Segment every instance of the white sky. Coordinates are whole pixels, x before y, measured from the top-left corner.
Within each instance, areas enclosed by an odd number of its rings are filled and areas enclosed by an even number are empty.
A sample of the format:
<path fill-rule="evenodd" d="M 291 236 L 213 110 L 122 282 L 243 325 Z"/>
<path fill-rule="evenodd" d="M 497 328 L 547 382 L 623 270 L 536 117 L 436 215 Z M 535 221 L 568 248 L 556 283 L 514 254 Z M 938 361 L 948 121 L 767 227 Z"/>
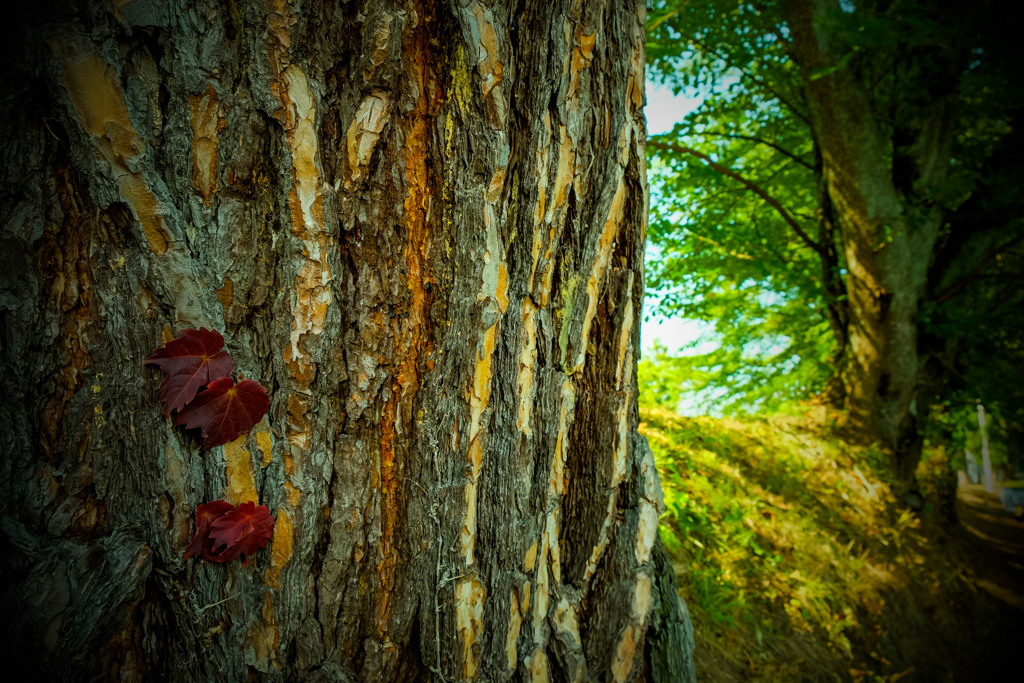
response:
<path fill-rule="evenodd" d="M 661 134 L 667 132 L 687 114 L 699 105 L 700 100 L 683 96 L 676 96 L 670 89 L 648 81 L 646 85 L 647 103 L 645 110 L 649 135 Z M 641 335 L 641 346 L 645 351 L 651 348 L 655 339 L 667 347 L 670 353 L 693 346 L 701 333 L 703 326 L 699 321 L 689 321 L 677 318 L 666 318 L 652 314 L 649 306 L 645 305 L 645 315 L 649 320 L 642 322 Z"/>
<path fill-rule="evenodd" d="M 647 103 L 645 109 L 649 134 L 661 134 L 667 132 L 687 114 L 695 109 L 701 103 L 699 98 L 689 98 L 683 95 L 677 96 L 668 88 L 647 80 L 646 87 Z"/>

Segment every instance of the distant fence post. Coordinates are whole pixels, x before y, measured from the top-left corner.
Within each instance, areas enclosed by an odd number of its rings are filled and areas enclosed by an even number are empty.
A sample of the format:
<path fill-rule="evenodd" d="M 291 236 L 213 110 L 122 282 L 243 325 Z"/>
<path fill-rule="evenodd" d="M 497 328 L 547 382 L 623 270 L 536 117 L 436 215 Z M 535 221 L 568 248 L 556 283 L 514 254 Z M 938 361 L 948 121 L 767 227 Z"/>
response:
<path fill-rule="evenodd" d="M 994 479 L 990 457 L 988 437 L 987 438 L 985 411 L 983 405 L 979 403 L 977 407 L 978 409 L 978 418 L 981 440 L 983 467 L 986 490 L 990 493 L 994 493 Z"/>
<path fill-rule="evenodd" d="M 981 479 L 979 472 L 978 464 L 972 451 L 968 449 L 965 449 L 965 468 L 968 481 L 971 484 L 976 484 L 980 483 Z"/>

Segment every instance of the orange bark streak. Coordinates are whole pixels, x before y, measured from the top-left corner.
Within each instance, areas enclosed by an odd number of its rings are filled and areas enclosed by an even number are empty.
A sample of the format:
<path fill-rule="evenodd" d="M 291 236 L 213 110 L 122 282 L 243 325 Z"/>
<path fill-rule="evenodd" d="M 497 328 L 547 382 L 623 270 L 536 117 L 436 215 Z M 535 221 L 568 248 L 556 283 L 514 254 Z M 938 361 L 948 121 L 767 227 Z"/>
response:
<path fill-rule="evenodd" d="M 424 265 L 430 240 L 427 210 L 431 200 L 430 172 L 428 166 L 431 104 L 425 94 L 429 92 L 441 92 L 440 88 L 428 86 L 424 81 L 431 76 L 425 33 L 421 33 L 406 52 L 405 58 L 411 66 L 410 76 L 418 81 L 417 88 L 421 95 L 406 127 L 405 145 L 400 152 L 400 167 L 405 169 L 407 192 L 404 203 L 407 239 L 405 254 L 406 279 L 409 295 L 406 315 L 395 317 L 391 323 L 396 346 L 394 357 L 397 362 L 391 384 L 391 395 L 384 408 L 381 424 L 381 514 L 382 518 L 381 563 L 378 568 L 381 590 L 378 597 L 377 628 L 382 635 L 387 631 L 390 609 L 388 593 L 393 586 L 395 567 L 398 561 L 396 538 L 400 523 L 399 479 L 396 455 L 403 447 L 396 442 L 396 422 L 402 420 L 402 434 L 411 432 L 414 402 L 420 385 L 420 363 L 432 346 L 427 336 L 429 297 L 426 284 L 433 281 Z"/>

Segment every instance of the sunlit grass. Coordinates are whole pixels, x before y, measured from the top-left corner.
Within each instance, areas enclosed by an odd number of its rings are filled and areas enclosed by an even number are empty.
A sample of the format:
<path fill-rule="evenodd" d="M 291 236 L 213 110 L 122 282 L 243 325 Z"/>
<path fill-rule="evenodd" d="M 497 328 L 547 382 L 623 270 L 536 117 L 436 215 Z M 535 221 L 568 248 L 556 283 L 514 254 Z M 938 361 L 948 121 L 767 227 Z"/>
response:
<path fill-rule="evenodd" d="M 898 508 L 885 473 L 884 458 L 877 449 L 851 446 L 838 437 L 833 421 L 823 408 L 809 409 L 805 414 L 743 419 L 687 418 L 660 409 L 641 406 L 641 431 L 650 441 L 661 475 L 667 509 L 661 520 L 661 536 L 675 567 L 682 595 L 689 605 L 698 637 L 698 678 L 704 681 L 754 680 L 763 681 L 828 680 L 893 681 L 910 672 L 942 671 L 943 652 L 922 662 L 925 653 L 953 637 L 976 591 L 965 576 L 966 559 L 949 547 L 938 548 L 922 530 L 922 518 Z M 927 510 L 923 523 L 935 518 L 934 503 Z M 926 458 L 922 468 L 939 466 Z"/>

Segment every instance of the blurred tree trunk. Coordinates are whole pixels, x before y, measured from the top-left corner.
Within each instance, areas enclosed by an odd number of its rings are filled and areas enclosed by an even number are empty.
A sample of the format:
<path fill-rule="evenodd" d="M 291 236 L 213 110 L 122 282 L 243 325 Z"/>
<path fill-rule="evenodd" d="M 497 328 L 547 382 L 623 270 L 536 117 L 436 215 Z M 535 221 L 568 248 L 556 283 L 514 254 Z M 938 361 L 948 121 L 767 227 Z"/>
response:
<path fill-rule="evenodd" d="M 826 298 L 825 315 L 837 347 L 829 360 L 833 368 L 824 390 L 824 396 L 829 405 L 840 409 L 845 408 L 847 397 L 847 379 L 845 371 L 849 364 L 848 354 L 850 321 L 848 298 L 837 245 L 837 237 L 839 233 L 838 218 L 829 193 L 829 184 L 825 175 L 824 162 L 819 145 L 814 143 L 814 168 L 818 208 L 816 213 L 818 254 L 822 269 L 821 279 Z"/>
<path fill-rule="evenodd" d="M 934 196 L 949 171 L 952 145 L 952 112 L 956 99 L 958 66 L 943 55 L 914 54 L 905 63 L 929 73 L 935 85 L 920 102 L 905 102 L 894 112 L 877 112 L 870 94 L 855 73 L 844 65 L 848 59 L 843 42 L 830 33 L 829 12 L 840 12 L 836 0 L 786 0 L 786 19 L 792 33 L 792 53 L 802 72 L 815 142 L 820 146 L 829 199 L 838 223 L 845 260 L 848 325 L 844 359 L 845 399 L 853 429 L 877 440 L 893 455 L 896 475 L 906 488 L 912 487 L 923 444 L 923 426 L 932 400 L 942 384 L 921 347 L 918 314 L 928 283 L 928 271 L 944 215 Z"/>
<path fill-rule="evenodd" d="M 2 455 L 0 516 L 7 657 L 57 680 L 395 680 L 692 681 L 692 630 L 677 600 L 673 573 L 656 535 L 661 492 L 647 442 L 637 435 L 636 366 L 642 298 L 646 192 L 642 0 L 559 0 L 517 3 L 282 0 L 85 2 L 29 5 L 6 37 L 2 111 Z M 241 375 L 260 381 L 271 393 L 271 414 L 247 436 L 211 451 L 163 418 L 157 400 L 161 375 L 142 361 L 181 328 L 221 329 Z M 182 561 L 197 504 L 217 498 L 266 503 L 277 517 L 274 539 L 247 567 Z"/>

